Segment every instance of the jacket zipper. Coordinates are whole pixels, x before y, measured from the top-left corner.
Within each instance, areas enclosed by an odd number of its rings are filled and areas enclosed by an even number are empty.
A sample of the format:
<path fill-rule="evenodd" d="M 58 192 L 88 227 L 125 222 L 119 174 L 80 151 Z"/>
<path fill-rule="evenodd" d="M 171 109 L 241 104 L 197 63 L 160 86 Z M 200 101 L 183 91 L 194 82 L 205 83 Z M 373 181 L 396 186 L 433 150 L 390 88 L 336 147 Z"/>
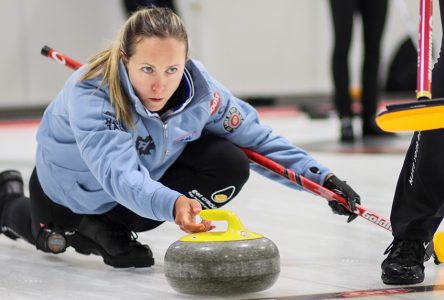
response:
<path fill-rule="evenodd" d="M 163 129 L 164 142 L 163 145 L 164 149 L 163 153 L 162 162 L 164 162 L 166 157 L 169 153 L 168 146 L 168 130 L 167 132 L 168 127 L 168 123 L 164 123 L 161 121 Z"/>

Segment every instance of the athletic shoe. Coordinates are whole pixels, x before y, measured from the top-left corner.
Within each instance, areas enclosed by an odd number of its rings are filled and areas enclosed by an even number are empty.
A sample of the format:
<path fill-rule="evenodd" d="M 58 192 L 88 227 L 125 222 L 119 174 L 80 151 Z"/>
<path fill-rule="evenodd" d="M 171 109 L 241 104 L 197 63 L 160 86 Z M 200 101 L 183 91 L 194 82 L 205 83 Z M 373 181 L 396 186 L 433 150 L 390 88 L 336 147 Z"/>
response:
<path fill-rule="evenodd" d="M 424 261 L 428 260 L 433 252 L 433 243 L 414 240 L 404 240 L 396 239 L 389 245 L 384 254 L 388 254 L 388 256 L 381 264 L 382 272 L 382 281 L 386 284 L 404 285 L 405 284 L 415 284 L 423 282 L 424 278 Z"/>
<path fill-rule="evenodd" d="M 120 224 L 105 222 L 94 216 L 85 216 L 76 232 L 72 236 L 67 236 L 69 244 L 78 252 L 85 255 L 94 254 L 102 256 L 104 263 L 112 266 L 116 268 L 143 267 L 148 267 L 154 264 L 153 254 L 148 245 L 143 245 L 136 240 L 137 236 L 132 232 Z"/>
<path fill-rule="evenodd" d="M 13 170 L 7 170 L 0 173 L 0 200 L 5 197 L 12 194 L 23 195 L 24 193 L 23 184 L 23 180 L 21 175 L 19 171 Z"/>
<path fill-rule="evenodd" d="M 341 121 L 340 128 L 340 141 L 346 143 L 354 142 L 354 135 L 352 122 L 352 118 L 350 117 L 342 117 L 340 123 Z"/>
<path fill-rule="evenodd" d="M 7 170 L 0 173 L 0 217 L 3 210 L 3 207 L 6 202 L 12 199 L 11 195 L 18 195 L 16 196 L 24 195 L 23 182 L 22 176 L 19 171 L 13 170 Z M 0 234 L 2 233 L 6 236 L 14 240 L 15 240 L 19 237 L 7 228 L 2 226 L 0 229 Z"/>

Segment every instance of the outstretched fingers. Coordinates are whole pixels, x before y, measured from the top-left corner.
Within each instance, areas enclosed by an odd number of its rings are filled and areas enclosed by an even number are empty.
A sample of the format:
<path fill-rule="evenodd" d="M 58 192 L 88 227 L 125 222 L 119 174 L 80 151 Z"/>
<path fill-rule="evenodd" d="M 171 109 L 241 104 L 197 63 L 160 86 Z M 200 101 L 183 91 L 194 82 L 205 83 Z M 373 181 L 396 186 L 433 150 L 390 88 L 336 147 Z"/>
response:
<path fill-rule="evenodd" d="M 183 196 L 182 196 L 177 199 L 175 207 L 176 216 L 175 218 L 175 222 L 179 227 L 182 231 L 189 233 L 205 232 L 211 230 L 216 227 L 210 223 L 212 222 L 208 220 L 203 220 L 199 223 L 196 223 L 196 217 L 202 210 L 201 204 L 197 200 Z"/>

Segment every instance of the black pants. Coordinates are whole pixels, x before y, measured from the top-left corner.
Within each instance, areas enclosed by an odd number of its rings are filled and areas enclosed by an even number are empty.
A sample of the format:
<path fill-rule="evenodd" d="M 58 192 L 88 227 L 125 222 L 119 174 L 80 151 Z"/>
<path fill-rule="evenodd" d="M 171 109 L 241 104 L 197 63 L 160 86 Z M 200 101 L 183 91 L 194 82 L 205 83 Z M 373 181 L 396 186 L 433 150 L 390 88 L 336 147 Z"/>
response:
<path fill-rule="evenodd" d="M 163 7 L 167 7 L 177 14 L 177 11 L 174 2 L 174 0 L 124 0 L 123 3 L 128 16 L 129 16 L 140 8 L 154 6 Z"/>
<path fill-rule="evenodd" d="M 387 11 L 387 0 L 330 0 L 335 37 L 332 59 L 332 69 L 335 92 L 334 95 L 334 101 L 338 114 L 340 118 L 352 116 L 352 102 L 349 90 L 350 89 L 348 56 L 351 42 L 354 14 L 357 10 L 361 14 L 363 27 L 364 45 L 365 50 L 362 71 L 362 97 L 361 101 L 362 105 L 362 117 L 363 121 L 372 124 L 377 111 L 378 83 L 378 75 L 380 56 L 380 47 Z"/>
<path fill-rule="evenodd" d="M 165 185 L 187 196 L 193 196 L 201 202 L 204 208 L 215 208 L 223 206 L 237 195 L 249 177 L 249 162 L 246 156 L 240 149 L 224 139 L 209 135 L 205 135 L 196 141 L 189 143 L 182 154 L 175 163 L 171 166 L 160 180 Z M 30 198 L 23 196 L 13 199 L 8 199 L 1 214 L 1 225 L 7 227 L 34 245 L 42 226 L 63 232 L 76 230 L 84 215 L 76 214 L 67 208 L 57 204 L 47 197 L 41 188 L 35 169 L 30 180 Z M 162 222 L 141 217 L 121 205 L 118 205 L 110 211 L 98 217 L 106 221 L 119 223 L 131 230 L 137 232 L 147 231 L 159 226 Z"/>
<path fill-rule="evenodd" d="M 430 131 L 416 132 L 413 137 L 404 162 L 398 181 L 395 193 L 391 214 L 391 219 L 393 230 L 393 236 L 396 238 L 414 240 L 430 241 L 433 237 L 444 216 L 444 129 Z M 441 43 L 440 56 L 432 71 L 432 92 L 433 98 L 439 98 L 444 97 L 444 63 L 443 52 L 444 38 Z M 441 24 L 444 30 L 444 24 L 442 20 L 444 13 L 444 0 L 440 0 Z"/>

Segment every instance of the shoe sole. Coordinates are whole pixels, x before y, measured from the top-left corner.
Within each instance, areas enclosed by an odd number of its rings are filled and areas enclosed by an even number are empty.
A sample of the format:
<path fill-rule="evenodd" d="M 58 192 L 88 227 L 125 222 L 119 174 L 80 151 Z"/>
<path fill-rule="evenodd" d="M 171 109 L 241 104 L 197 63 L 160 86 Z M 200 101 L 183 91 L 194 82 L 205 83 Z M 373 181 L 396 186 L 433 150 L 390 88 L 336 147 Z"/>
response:
<path fill-rule="evenodd" d="M 0 231 L 0 234 L 2 234 L 11 239 L 12 240 L 17 240 L 18 238 L 17 236 L 9 232 L 5 231 Z"/>
<path fill-rule="evenodd" d="M 405 285 L 422 283 L 424 280 L 424 276 L 418 278 L 414 278 L 403 276 L 392 276 L 394 275 L 389 276 L 383 273 L 381 277 L 382 280 L 384 284 L 391 285 Z"/>
<path fill-rule="evenodd" d="M 152 257 L 148 259 L 143 260 L 129 260 L 125 258 L 111 256 L 101 247 L 87 238 L 80 235 L 77 233 L 69 237 L 69 243 L 75 250 L 77 252 L 84 255 L 88 255 L 93 254 L 102 256 L 104 263 L 113 267 L 118 268 L 128 268 L 133 267 L 137 268 L 148 267 L 154 265 L 154 258 Z M 82 245 L 82 250 L 78 249 L 75 245 Z"/>

